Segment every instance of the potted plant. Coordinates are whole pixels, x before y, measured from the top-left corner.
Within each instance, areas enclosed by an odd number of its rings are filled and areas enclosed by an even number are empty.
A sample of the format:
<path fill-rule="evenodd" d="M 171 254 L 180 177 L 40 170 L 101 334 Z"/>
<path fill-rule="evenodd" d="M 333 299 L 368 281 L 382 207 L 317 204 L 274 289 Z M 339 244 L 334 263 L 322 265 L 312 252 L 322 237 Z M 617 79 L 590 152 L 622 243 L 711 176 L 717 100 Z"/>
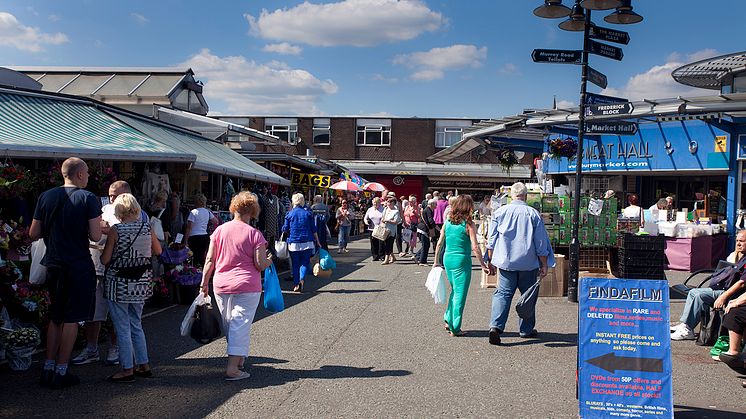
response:
<path fill-rule="evenodd" d="M 570 137 L 563 138 L 565 139 L 559 138 L 552 139 L 548 141 L 549 149 L 549 153 L 550 157 L 558 160 L 563 157 L 568 158 L 576 156 L 578 143 L 575 139 Z"/>
<path fill-rule="evenodd" d="M 39 330 L 33 327 L 20 327 L 6 333 L 3 340 L 9 365 L 12 370 L 17 371 L 27 371 L 31 364 L 31 359 L 34 351 L 41 341 Z"/>
<path fill-rule="evenodd" d="M 499 148 L 496 152 L 497 159 L 499 164 L 506 169 L 509 174 L 511 168 L 518 163 L 518 158 L 512 150 L 505 148 Z"/>

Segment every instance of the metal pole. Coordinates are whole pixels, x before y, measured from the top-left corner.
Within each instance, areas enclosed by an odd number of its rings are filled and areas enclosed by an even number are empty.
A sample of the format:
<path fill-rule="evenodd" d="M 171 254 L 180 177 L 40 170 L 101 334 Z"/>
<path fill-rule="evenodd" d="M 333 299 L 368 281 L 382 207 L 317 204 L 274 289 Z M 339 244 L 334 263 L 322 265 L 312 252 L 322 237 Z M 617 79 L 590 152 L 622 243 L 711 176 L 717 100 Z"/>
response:
<path fill-rule="evenodd" d="M 573 209 L 570 250 L 570 266 L 568 290 L 568 301 L 573 302 L 578 302 L 578 287 L 580 244 L 578 234 L 580 210 L 580 197 L 582 189 L 582 157 L 584 149 L 585 113 L 586 90 L 588 67 L 588 50 L 589 30 L 591 23 L 591 10 L 586 9 L 585 16 L 581 70 L 581 81 L 577 144 L 575 183 L 575 190 L 573 198 Z"/>

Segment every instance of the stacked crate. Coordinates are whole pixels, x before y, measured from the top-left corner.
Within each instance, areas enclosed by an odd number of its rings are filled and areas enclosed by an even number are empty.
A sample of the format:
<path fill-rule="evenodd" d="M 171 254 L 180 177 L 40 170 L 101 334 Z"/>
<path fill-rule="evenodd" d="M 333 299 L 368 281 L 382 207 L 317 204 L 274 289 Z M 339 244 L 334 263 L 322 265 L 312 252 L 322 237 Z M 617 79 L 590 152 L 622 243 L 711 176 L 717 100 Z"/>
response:
<path fill-rule="evenodd" d="M 627 279 L 665 279 L 664 268 L 666 262 L 664 250 L 665 250 L 665 237 L 661 235 L 656 236 L 646 235 L 638 235 L 627 233 L 621 233 L 619 241 L 619 277 Z"/>

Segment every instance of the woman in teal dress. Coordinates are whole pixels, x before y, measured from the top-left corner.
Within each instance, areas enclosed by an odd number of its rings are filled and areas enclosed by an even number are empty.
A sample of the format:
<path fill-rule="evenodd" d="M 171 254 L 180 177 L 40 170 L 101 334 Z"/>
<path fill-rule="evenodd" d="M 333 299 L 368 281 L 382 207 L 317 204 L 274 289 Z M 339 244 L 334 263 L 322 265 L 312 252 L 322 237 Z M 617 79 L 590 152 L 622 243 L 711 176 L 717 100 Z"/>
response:
<path fill-rule="evenodd" d="M 489 269 L 480 256 L 476 235 L 476 227 L 472 220 L 472 215 L 474 204 L 470 195 L 459 195 L 451 206 L 451 210 L 445 223 L 437 243 L 434 267 L 441 262 L 445 269 L 448 280 L 451 286 L 451 290 L 446 311 L 444 317 L 446 328 L 452 336 L 462 336 L 462 316 L 471 279 L 472 269 L 472 251 L 481 265 L 482 270 L 487 273 Z M 441 246 L 445 247 L 441 257 Z"/>

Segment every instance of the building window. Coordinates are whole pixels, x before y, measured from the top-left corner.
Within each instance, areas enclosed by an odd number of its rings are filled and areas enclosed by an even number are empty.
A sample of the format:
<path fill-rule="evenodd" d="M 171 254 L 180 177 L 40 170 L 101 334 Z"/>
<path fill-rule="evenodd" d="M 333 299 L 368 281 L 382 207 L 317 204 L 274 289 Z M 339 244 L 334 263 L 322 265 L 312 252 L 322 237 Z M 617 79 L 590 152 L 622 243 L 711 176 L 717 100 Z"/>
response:
<path fill-rule="evenodd" d="M 312 141 L 314 145 L 330 145 L 330 119 L 314 119 L 313 132 L 313 139 Z"/>
<path fill-rule="evenodd" d="M 462 138 L 463 132 L 463 128 L 459 127 L 438 127 L 436 130 L 435 146 L 438 148 L 446 148 L 451 146 L 459 142 Z"/>
<path fill-rule="evenodd" d="M 297 120 L 288 118 L 267 118 L 265 121 L 265 131 L 270 134 L 278 137 L 282 141 L 286 141 L 290 144 L 297 144 Z"/>
<path fill-rule="evenodd" d="M 357 137 L 356 144 L 359 146 L 390 146 L 391 140 L 391 119 L 357 119 Z"/>

